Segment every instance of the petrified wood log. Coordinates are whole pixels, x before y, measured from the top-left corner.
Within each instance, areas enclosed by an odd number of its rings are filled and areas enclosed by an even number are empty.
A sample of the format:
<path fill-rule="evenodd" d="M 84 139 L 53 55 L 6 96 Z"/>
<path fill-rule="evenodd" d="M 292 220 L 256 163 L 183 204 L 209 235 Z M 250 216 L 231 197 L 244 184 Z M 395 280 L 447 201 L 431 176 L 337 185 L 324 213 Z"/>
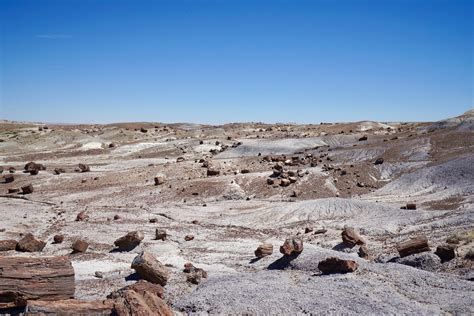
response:
<path fill-rule="evenodd" d="M 28 300 L 57 300 L 73 298 L 75 289 L 74 276 L 74 270 L 68 257 L 64 256 L 56 257 L 33 258 L 19 257 L 0 257 L 0 308 L 8 308 L 21 306 L 25 306 Z"/>
<path fill-rule="evenodd" d="M 428 251 L 430 251 L 430 247 L 429 247 L 427 238 L 424 236 L 418 236 L 416 237 L 411 239 L 398 245 L 397 247 L 397 251 L 399 252 L 400 257 L 404 257 L 408 256 L 412 254 Z"/>
<path fill-rule="evenodd" d="M 107 300 L 85 301 L 71 299 L 66 300 L 50 301 L 28 301 L 25 315 L 97 315 L 112 315 L 114 308 L 114 301 L 109 299 Z"/>

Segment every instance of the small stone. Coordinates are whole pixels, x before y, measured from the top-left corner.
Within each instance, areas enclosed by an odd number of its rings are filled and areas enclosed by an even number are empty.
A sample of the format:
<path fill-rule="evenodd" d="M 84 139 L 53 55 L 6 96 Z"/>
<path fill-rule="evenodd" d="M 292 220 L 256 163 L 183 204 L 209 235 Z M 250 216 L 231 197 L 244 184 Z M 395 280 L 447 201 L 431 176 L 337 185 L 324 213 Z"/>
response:
<path fill-rule="evenodd" d="M 183 272 L 187 273 L 187 282 L 192 283 L 197 285 L 201 282 L 202 278 L 207 278 L 207 273 L 204 269 L 198 268 L 192 265 L 192 263 L 185 263 Z"/>
<path fill-rule="evenodd" d="M 414 203 L 407 203 L 406 205 L 406 209 L 409 210 L 416 210 L 417 208 L 416 204 Z"/>
<path fill-rule="evenodd" d="M 286 239 L 283 245 L 280 247 L 280 251 L 283 255 L 288 256 L 292 256 L 300 254 L 303 250 L 303 243 L 301 240 L 293 239 Z"/>
<path fill-rule="evenodd" d="M 82 163 L 78 165 L 79 171 L 82 172 L 88 172 L 90 171 L 90 167 L 86 164 L 82 164 Z"/>
<path fill-rule="evenodd" d="M 42 251 L 46 244 L 46 243 L 41 240 L 35 238 L 33 234 L 29 233 L 28 233 L 19 241 L 17 245 L 17 249 L 18 251 L 29 252 L 38 252 Z"/>
<path fill-rule="evenodd" d="M 132 267 L 140 277 L 150 282 L 158 284 L 165 286 L 170 275 L 170 271 L 159 261 L 151 254 L 145 251 L 135 257 L 131 265 L 131 269 Z"/>
<path fill-rule="evenodd" d="M 377 158 L 374 163 L 376 165 L 383 164 L 384 160 L 383 158 Z"/>
<path fill-rule="evenodd" d="M 21 190 L 23 194 L 29 194 L 33 193 L 34 190 L 32 184 L 27 184 L 29 185 L 23 186 L 22 185 Z"/>
<path fill-rule="evenodd" d="M 63 242 L 64 240 L 64 236 L 60 234 L 56 234 L 58 235 L 54 235 L 53 240 L 53 241 L 55 244 L 59 244 Z"/>
<path fill-rule="evenodd" d="M 10 183 L 14 181 L 15 179 L 14 175 L 10 174 L 7 174 L 3 176 L 4 182 L 5 183 Z"/>
<path fill-rule="evenodd" d="M 102 278 L 100 279 L 104 278 L 104 273 L 100 271 L 95 271 L 94 276 L 98 278 Z"/>
<path fill-rule="evenodd" d="M 73 253 L 82 253 L 86 251 L 89 245 L 86 241 L 79 239 L 73 243 L 71 249 L 72 247 Z"/>
<path fill-rule="evenodd" d="M 265 244 L 262 244 L 256 249 L 254 253 L 257 258 L 263 258 L 263 257 L 271 255 L 273 252 L 273 245 L 268 243 L 263 243 Z"/>
<path fill-rule="evenodd" d="M 362 238 L 354 229 L 350 228 L 345 228 L 341 234 L 342 238 L 344 244 L 349 247 L 352 248 L 357 245 L 363 245 L 366 243 L 365 242 Z"/>
<path fill-rule="evenodd" d="M 313 231 L 313 228 L 307 227 L 305 229 L 305 234 L 309 233 Z"/>
<path fill-rule="evenodd" d="M 20 189 L 16 188 L 9 188 L 8 191 L 9 194 L 17 193 L 20 192 Z"/>
<path fill-rule="evenodd" d="M 185 241 L 190 241 L 194 239 L 195 237 L 192 235 L 187 235 L 184 237 Z"/>
<path fill-rule="evenodd" d="M 113 219 L 115 220 L 119 220 L 122 218 L 117 214 L 115 215 L 114 215 Z"/>
<path fill-rule="evenodd" d="M 339 273 L 343 273 L 354 272 L 358 267 L 358 263 L 352 260 L 345 260 L 334 257 L 330 257 L 318 263 L 318 268 L 322 273 L 326 274 Z"/>
<path fill-rule="evenodd" d="M 435 252 L 435 253 L 441 260 L 441 262 L 446 262 L 451 260 L 455 258 L 456 256 L 456 246 L 451 244 L 444 244 L 446 245 L 442 245 L 438 246 Z"/>
<path fill-rule="evenodd" d="M 121 237 L 116 240 L 115 239 L 114 245 L 121 251 L 128 251 L 133 249 L 139 245 L 144 238 L 144 234 L 142 232 L 138 231 L 132 231 Z"/>
<path fill-rule="evenodd" d="M 364 259 L 368 259 L 370 258 L 370 254 L 368 249 L 366 245 L 361 245 L 359 248 L 358 253 L 359 257 Z"/>
<path fill-rule="evenodd" d="M 15 240 L 0 240 L 0 252 L 14 250 L 18 247 L 17 246 L 18 242 Z"/>
<path fill-rule="evenodd" d="M 156 240 L 160 240 L 165 241 L 167 238 L 167 233 L 165 230 L 161 229 L 158 229 L 158 227 L 155 231 L 155 238 Z"/>
<path fill-rule="evenodd" d="M 85 211 L 81 211 L 76 217 L 76 221 L 84 221 L 88 219 L 89 219 L 89 217 L 86 213 Z"/>

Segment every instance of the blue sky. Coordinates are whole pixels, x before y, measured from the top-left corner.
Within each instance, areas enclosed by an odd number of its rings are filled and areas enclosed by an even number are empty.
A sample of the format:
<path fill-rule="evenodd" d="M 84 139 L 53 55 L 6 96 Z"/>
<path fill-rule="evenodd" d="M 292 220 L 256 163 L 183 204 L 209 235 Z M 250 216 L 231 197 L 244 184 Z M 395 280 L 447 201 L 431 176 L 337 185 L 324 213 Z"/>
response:
<path fill-rule="evenodd" d="M 436 120 L 457 115 L 473 107 L 473 1 L 441 0 L 387 0 L 241 1 L 225 0 L 215 1 L 193 0 L 158 1 L 66 0 L 58 1 L 36 0 L 0 0 L 1 49 L 0 54 L 0 119 L 76 123 L 100 123 L 124 121 L 142 121 L 219 123 L 245 121 L 317 123 L 323 121 L 356 121 L 366 119 L 384 121 L 413 121 Z"/>

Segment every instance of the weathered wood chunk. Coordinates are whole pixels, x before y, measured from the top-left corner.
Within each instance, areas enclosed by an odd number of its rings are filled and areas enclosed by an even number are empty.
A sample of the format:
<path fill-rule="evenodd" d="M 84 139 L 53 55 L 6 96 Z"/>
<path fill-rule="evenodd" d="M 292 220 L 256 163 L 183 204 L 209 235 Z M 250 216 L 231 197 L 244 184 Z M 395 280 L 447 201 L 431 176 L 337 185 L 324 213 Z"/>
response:
<path fill-rule="evenodd" d="M 29 233 L 28 233 L 21 239 L 20 240 L 17 245 L 17 249 L 18 251 L 29 252 L 37 252 L 42 251 L 46 244 L 46 243 L 41 240 L 35 238 L 33 234 Z"/>
<path fill-rule="evenodd" d="M 140 277 L 150 282 L 158 284 L 165 286 L 168 280 L 170 273 L 168 268 L 167 268 L 151 254 L 145 251 L 135 257 L 132 263 L 131 268 L 135 270 Z"/>
<path fill-rule="evenodd" d="M 116 240 L 115 239 L 114 245 L 121 251 L 128 251 L 133 249 L 139 245 L 144 238 L 144 234 L 142 232 L 138 231 L 132 231 L 121 237 Z"/>
<path fill-rule="evenodd" d="M 451 244 L 444 244 L 446 245 L 442 245 L 438 246 L 435 252 L 436 255 L 440 258 L 442 262 L 446 262 L 451 260 L 455 258 L 456 256 L 456 246 Z"/>
<path fill-rule="evenodd" d="M 342 242 L 347 246 L 351 248 L 357 245 L 363 245 L 366 243 L 365 242 L 362 238 L 354 229 L 350 228 L 345 228 L 341 234 L 342 238 Z"/>
<path fill-rule="evenodd" d="M 352 260 L 345 260 L 334 257 L 330 257 L 318 263 L 318 268 L 322 273 L 326 274 L 339 273 L 343 273 L 354 272 L 358 267 L 358 263 Z"/>
<path fill-rule="evenodd" d="M 4 251 L 15 250 L 17 246 L 17 241 L 15 240 L 0 240 L 0 252 Z"/>
<path fill-rule="evenodd" d="M 273 245 L 268 243 L 263 243 L 265 244 L 262 244 L 256 249 L 254 253 L 257 258 L 263 258 L 263 257 L 271 255 L 273 252 Z"/>
<path fill-rule="evenodd" d="M 284 243 L 280 248 L 280 252 L 284 255 L 286 256 L 290 256 L 297 255 L 303 251 L 303 243 L 301 240 L 293 239 L 286 239 Z"/>
<path fill-rule="evenodd" d="M 71 263 L 68 257 L 64 256 L 58 257 L 29 258 L 25 257 L 0 257 L 0 308 L 8 308 L 25 306 L 28 300 L 59 300 L 73 298 L 75 289 L 74 276 L 74 271 Z"/>
<path fill-rule="evenodd" d="M 113 315 L 114 304 L 114 300 L 103 300 L 87 301 L 72 299 L 65 300 L 50 301 L 42 300 L 34 301 L 28 300 L 25 312 L 26 315 L 93 315 L 97 316 L 108 315 Z"/>
<path fill-rule="evenodd" d="M 408 256 L 412 254 L 428 251 L 430 251 L 430 247 L 429 247 L 427 238 L 424 236 L 418 236 L 407 241 L 399 244 L 397 247 L 397 251 L 399 252 L 400 257 L 404 257 Z"/>

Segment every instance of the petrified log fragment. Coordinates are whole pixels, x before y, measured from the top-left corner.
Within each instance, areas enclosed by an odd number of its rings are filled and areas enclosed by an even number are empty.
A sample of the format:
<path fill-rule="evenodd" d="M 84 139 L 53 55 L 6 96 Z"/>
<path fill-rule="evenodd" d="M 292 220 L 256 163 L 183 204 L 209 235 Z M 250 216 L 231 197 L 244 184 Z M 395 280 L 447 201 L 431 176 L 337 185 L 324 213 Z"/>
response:
<path fill-rule="evenodd" d="M 29 252 L 37 252 L 42 251 L 46 244 L 45 242 L 34 237 L 34 235 L 30 233 L 28 233 L 21 239 L 20 240 L 17 245 L 17 249 L 18 251 Z"/>
<path fill-rule="evenodd" d="M 17 246 L 17 241 L 15 240 L 0 240 L 0 252 L 4 251 L 15 250 Z"/>
<path fill-rule="evenodd" d="M 302 252 L 303 250 L 303 243 L 301 240 L 293 239 L 286 239 L 283 245 L 281 246 L 280 247 L 280 251 L 283 255 L 288 256 L 296 255 Z"/>
<path fill-rule="evenodd" d="M 399 252 L 400 257 L 404 257 L 408 256 L 412 254 L 428 251 L 430 251 L 430 247 L 429 247 L 427 238 L 424 236 L 419 236 L 407 241 L 399 244 L 397 247 L 397 251 Z"/>
<path fill-rule="evenodd" d="M 0 308 L 7 308 L 25 306 L 28 300 L 59 300 L 73 298 L 75 289 L 74 276 L 74 271 L 71 263 L 68 257 L 63 256 L 57 257 L 30 258 L 22 257 L 0 257 Z"/>
<path fill-rule="evenodd" d="M 158 284 L 165 286 L 169 277 L 170 273 L 168 269 L 159 261 L 151 254 L 147 252 L 143 252 L 136 256 L 133 261 L 131 266 L 137 273 L 140 277 L 150 282 Z"/>
<path fill-rule="evenodd" d="M 365 242 L 362 238 L 354 229 L 350 228 L 345 228 L 341 234 L 343 243 L 347 246 L 352 248 L 353 247 L 357 245 L 363 245 L 366 243 Z"/>
<path fill-rule="evenodd" d="M 266 244 L 261 244 L 255 251 L 255 256 L 259 258 L 263 258 L 263 257 L 271 255 L 273 252 L 273 246 L 272 244 L 264 243 Z"/>
<path fill-rule="evenodd" d="M 321 272 L 326 274 L 337 273 L 343 273 L 354 272 L 358 267 L 358 263 L 352 260 L 345 260 L 334 257 L 330 257 L 322 261 L 318 264 L 318 268 Z"/>
<path fill-rule="evenodd" d="M 103 300 L 87 301 L 72 299 L 68 299 L 66 300 L 49 301 L 43 300 L 33 301 L 29 300 L 27 303 L 25 315 L 97 315 L 95 316 L 103 315 L 113 315 L 114 304 L 114 300 Z"/>
<path fill-rule="evenodd" d="M 443 262 L 449 261 L 455 258 L 456 256 L 456 245 L 448 244 L 444 244 L 446 245 L 442 245 L 438 246 L 435 252 L 435 253 L 441 260 Z"/>

